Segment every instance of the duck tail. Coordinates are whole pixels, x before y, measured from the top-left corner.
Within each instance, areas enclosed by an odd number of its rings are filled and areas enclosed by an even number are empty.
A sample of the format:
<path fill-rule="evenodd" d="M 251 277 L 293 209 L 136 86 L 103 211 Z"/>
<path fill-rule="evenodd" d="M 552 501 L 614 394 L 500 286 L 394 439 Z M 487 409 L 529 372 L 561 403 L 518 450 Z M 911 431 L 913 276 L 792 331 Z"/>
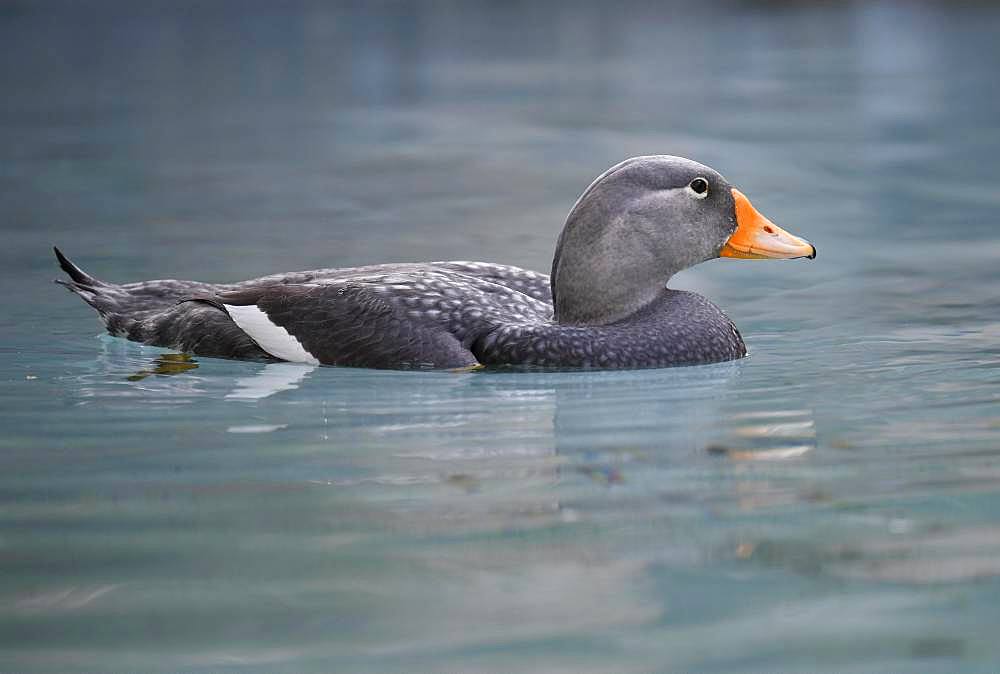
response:
<path fill-rule="evenodd" d="M 89 275 L 72 262 L 61 252 L 59 248 L 54 246 L 53 249 L 62 270 L 72 279 L 72 283 L 83 286 L 93 287 L 107 284 Z M 70 286 L 69 282 L 59 280 L 55 281 L 65 286 Z"/>
<path fill-rule="evenodd" d="M 118 312 L 120 308 L 123 292 L 120 287 L 103 281 L 88 274 L 66 257 L 57 247 L 52 247 L 62 270 L 69 276 L 70 280 L 55 279 L 55 282 L 65 287 L 70 291 L 77 295 L 97 311 L 109 331 L 113 334 L 121 334 L 125 328 L 122 318 Z"/>

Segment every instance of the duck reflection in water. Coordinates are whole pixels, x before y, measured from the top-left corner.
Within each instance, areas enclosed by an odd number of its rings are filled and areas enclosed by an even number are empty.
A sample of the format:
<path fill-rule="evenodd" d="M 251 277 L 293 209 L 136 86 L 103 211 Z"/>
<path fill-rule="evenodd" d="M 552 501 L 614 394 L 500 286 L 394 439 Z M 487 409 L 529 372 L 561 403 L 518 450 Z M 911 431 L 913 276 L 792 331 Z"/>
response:
<path fill-rule="evenodd" d="M 617 372 L 547 372 L 389 373 L 350 369 L 328 370 L 309 365 L 286 363 L 259 365 L 253 374 L 233 378 L 224 400 L 253 403 L 299 388 L 307 401 L 320 406 L 325 438 L 335 438 L 348 429 L 353 442 L 359 437 L 406 439 L 409 448 L 399 456 L 437 461 L 530 454 L 558 456 L 581 463 L 572 470 L 604 485 L 622 484 L 626 478 L 625 462 L 672 459 L 702 451 L 734 461 L 795 459 L 816 448 L 816 430 L 811 410 L 734 410 L 729 387 L 744 365 L 739 361 L 695 368 Z M 135 383 L 152 376 L 177 376 L 198 369 L 198 362 L 187 355 L 166 353 L 127 378 Z M 517 429 L 521 447 L 482 447 L 509 439 L 512 427 Z M 171 387 L 159 391 L 169 396 Z M 191 386 L 179 386 L 187 394 Z"/>

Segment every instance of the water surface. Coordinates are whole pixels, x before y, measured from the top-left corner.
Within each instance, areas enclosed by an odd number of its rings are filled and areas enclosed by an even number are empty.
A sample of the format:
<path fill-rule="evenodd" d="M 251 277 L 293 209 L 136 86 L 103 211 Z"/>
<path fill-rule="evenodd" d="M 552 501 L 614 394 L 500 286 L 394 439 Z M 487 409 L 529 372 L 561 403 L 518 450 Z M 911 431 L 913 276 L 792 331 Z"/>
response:
<path fill-rule="evenodd" d="M 11 3 L 1 8 L 0 177 L 4 310 L 0 315 L 0 671 L 699 672 L 995 672 L 1000 591 L 1000 191 L 1000 98 L 990 86 L 1000 68 L 1000 9 L 990 5 L 755 3 L 654 5 L 439 3 L 400 6 L 228 3 Z M 482 259 L 546 270 L 565 213 L 591 178 L 626 156 L 650 153 L 684 154 L 718 168 L 776 222 L 818 244 L 815 262 L 714 261 L 677 277 L 674 285 L 704 292 L 728 312 L 745 335 L 752 357 L 736 363 L 669 370 L 569 373 L 401 373 L 193 359 L 103 336 L 93 311 L 48 281 L 58 275 L 48 247 L 56 242 L 90 272 L 110 280 L 174 277 L 226 282 L 283 270 L 409 260 Z"/>

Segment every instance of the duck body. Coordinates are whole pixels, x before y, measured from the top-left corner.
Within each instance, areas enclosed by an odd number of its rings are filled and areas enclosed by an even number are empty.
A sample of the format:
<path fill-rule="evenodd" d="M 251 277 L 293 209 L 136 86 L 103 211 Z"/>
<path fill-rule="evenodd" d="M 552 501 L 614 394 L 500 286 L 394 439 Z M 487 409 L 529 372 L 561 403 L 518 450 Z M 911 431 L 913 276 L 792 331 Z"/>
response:
<path fill-rule="evenodd" d="M 696 293 L 665 289 L 653 304 L 625 319 L 605 326 L 565 326 L 555 323 L 548 275 L 500 264 L 461 261 L 420 264 L 390 264 L 353 268 L 314 270 L 269 276 L 235 284 L 212 284 L 190 281 L 158 280 L 118 285 L 95 280 L 58 253 L 72 280 L 66 285 L 98 309 L 112 335 L 203 356 L 259 360 L 281 360 L 373 368 L 461 368 L 479 365 L 563 368 L 641 368 L 716 362 L 742 357 L 747 351 L 736 327 L 715 305 Z"/>
<path fill-rule="evenodd" d="M 641 368 L 711 363 L 743 357 L 747 351 L 738 330 L 719 308 L 698 294 L 668 289 L 665 281 L 678 269 L 721 254 L 737 228 L 739 205 L 726 191 L 724 179 L 709 168 L 684 159 L 660 156 L 630 159 L 600 176 L 576 203 L 557 246 L 552 276 L 505 265 L 465 261 L 397 264 L 284 273 L 229 285 L 167 279 L 115 285 L 88 275 L 56 249 L 56 256 L 70 280 L 60 282 L 97 310 L 111 335 L 203 356 L 377 368 L 466 368 L 480 366 L 517 366 L 555 368 Z M 705 197 L 689 194 L 700 179 L 720 190 L 720 203 L 701 212 L 708 224 L 675 226 L 670 217 L 652 226 L 646 212 L 670 214 L 672 203 L 650 204 L 647 194 L 659 186 L 664 198 L 698 207 Z M 640 215 L 624 218 L 616 200 L 634 208 Z M 658 227 L 669 233 L 662 243 Z M 811 256 L 801 245 L 795 252 Z"/>

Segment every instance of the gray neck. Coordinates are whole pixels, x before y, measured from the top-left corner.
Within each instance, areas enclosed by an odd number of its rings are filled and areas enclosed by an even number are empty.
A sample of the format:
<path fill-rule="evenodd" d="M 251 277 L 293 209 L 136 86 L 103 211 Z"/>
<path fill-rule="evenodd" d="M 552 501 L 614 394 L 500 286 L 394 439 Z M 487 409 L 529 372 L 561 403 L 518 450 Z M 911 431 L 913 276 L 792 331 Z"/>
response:
<path fill-rule="evenodd" d="M 624 319 L 655 300 L 663 291 L 669 278 L 682 267 L 672 268 L 656 257 L 640 231 L 631 228 L 598 226 L 589 219 L 569 220 L 558 242 L 550 280 L 552 289 L 555 321 L 567 325 L 606 325 Z"/>

